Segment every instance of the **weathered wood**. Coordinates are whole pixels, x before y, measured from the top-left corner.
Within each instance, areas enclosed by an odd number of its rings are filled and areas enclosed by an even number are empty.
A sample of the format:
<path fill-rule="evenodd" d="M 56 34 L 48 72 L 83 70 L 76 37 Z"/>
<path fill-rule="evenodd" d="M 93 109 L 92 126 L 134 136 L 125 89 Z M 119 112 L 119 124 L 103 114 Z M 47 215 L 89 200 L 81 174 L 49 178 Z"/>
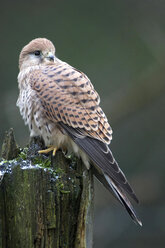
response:
<path fill-rule="evenodd" d="M 93 219 L 93 180 L 91 172 L 86 170 L 82 162 L 74 157 L 70 158 L 65 157 L 61 151 L 58 151 L 55 157 L 47 156 L 38 154 L 38 150 L 43 148 L 43 144 L 41 138 L 33 138 L 29 144 L 29 148 L 24 150 L 18 154 L 18 149 L 14 139 L 12 129 L 6 136 L 2 154 L 4 159 L 0 163 L 1 174 L 4 174 L 0 187 L 0 248 L 61 248 L 92 248 L 92 240 L 93 232 L 92 227 Z M 17 150 L 14 154 L 11 152 Z M 17 149 L 10 149 L 14 147 Z"/>
<path fill-rule="evenodd" d="M 19 149 L 15 141 L 13 130 L 12 128 L 7 132 L 5 134 L 4 142 L 3 142 L 1 154 L 3 159 L 9 160 L 13 159 L 17 157 L 19 153 Z"/>

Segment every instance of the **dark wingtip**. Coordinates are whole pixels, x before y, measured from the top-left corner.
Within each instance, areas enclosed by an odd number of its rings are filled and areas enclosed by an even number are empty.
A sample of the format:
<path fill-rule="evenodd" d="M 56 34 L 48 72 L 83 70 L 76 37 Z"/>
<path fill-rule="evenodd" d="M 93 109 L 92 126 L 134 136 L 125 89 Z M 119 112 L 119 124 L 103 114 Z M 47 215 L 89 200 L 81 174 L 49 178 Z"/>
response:
<path fill-rule="evenodd" d="M 135 194 L 134 192 L 132 195 L 132 197 L 137 204 L 141 203 L 140 202 L 136 195 Z"/>
<path fill-rule="evenodd" d="M 136 224 L 142 227 L 143 226 L 142 222 L 137 216 L 137 215 L 135 211 L 131 205 L 132 204 L 127 204 L 129 203 L 123 200 L 125 199 L 121 199 L 123 204 L 125 207 L 127 211 L 131 217 L 135 224 Z"/>
<path fill-rule="evenodd" d="M 112 178 L 111 179 L 108 175 L 104 174 L 105 178 L 107 181 L 113 192 L 116 197 L 125 208 L 130 216 L 136 224 L 140 225 L 141 227 L 142 225 L 142 224 L 141 220 L 139 220 L 135 211 L 133 208 L 133 207 L 130 202 L 126 195 L 120 187 L 119 185 L 115 184 L 115 183 Z M 138 200 L 136 197 L 134 198 Z"/>

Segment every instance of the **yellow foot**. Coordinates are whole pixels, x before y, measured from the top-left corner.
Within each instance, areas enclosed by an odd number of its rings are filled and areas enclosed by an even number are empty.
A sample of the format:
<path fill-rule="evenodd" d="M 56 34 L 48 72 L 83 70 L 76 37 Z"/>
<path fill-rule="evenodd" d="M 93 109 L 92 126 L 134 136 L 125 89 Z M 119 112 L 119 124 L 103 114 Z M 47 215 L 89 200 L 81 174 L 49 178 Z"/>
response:
<path fill-rule="evenodd" d="M 37 152 L 41 154 L 42 153 L 48 153 L 52 151 L 53 151 L 53 156 L 55 156 L 57 149 L 57 147 L 51 146 L 49 148 L 42 150 L 41 150 Z"/>

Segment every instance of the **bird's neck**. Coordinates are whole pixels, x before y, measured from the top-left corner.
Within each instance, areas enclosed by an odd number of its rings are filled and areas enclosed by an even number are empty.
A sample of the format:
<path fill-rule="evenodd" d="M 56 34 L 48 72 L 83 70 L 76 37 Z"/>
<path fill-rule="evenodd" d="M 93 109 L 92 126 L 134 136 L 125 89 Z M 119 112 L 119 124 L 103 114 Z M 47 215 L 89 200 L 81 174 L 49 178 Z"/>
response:
<path fill-rule="evenodd" d="M 20 69 L 20 71 L 18 75 L 18 79 L 19 87 L 20 89 L 20 83 L 21 85 L 24 81 L 25 84 L 28 83 L 26 79 L 29 74 L 30 73 L 35 70 L 39 70 L 41 66 L 37 65 L 33 65 L 35 66 L 31 66 L 25 67 Z"/>

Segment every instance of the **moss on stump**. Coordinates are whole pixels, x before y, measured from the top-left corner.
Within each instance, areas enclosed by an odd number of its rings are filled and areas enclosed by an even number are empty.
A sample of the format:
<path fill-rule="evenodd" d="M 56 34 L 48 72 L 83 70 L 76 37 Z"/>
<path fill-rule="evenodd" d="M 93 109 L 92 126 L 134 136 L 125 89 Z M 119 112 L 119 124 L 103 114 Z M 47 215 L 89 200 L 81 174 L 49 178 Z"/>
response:
<path fill-rule="evenodd" d="M 93 180 L 91 172 L 87 170 L 80 160 L 73 157 L 69 158 L 65 157 L 61 151 L 58 151 L 55 157 L 37 154 L 39 150 L 44 148 L 42 140 L 38 137 L 31 140 L 28 148 L 21 149 L 16 145 L 12 129 L 6 135 L 2 150 L 2 158 L 0 162 L 0 174 L 1 178 L 0 193 L 0 248 L 82 248 L 92 248 L 92 244 L 93 232 L 92 228 L 93 220 Z"/>

